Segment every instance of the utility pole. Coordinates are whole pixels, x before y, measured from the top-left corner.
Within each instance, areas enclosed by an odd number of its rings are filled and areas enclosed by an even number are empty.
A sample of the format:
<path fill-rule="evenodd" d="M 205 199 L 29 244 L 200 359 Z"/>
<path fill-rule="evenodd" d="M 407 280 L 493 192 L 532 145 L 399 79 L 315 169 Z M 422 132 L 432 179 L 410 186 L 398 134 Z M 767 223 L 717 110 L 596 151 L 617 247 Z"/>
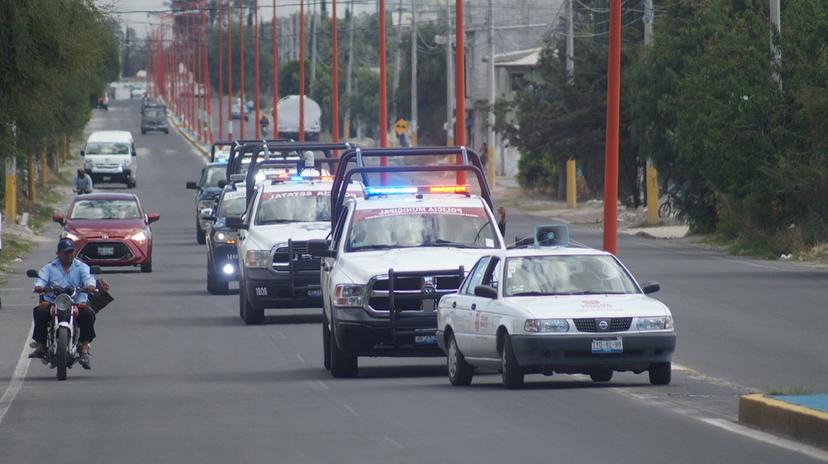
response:
<path fill-rule="evenodd" d="M 331 31 L 331 102 L 332 106 L 331 113 L 332 117 L 331 126 L 331 130 L 332 142 L 339 142 L 339 95 L 338 60 L 338 43 L 337 20 L 337 9 L 336 0 L 332 0 Z M 334 155 L 338 158 L 338 151 L 334 151 Z"/>
<path fill-rule="evenodd" d="M 350 137 L 351 104 L 350 100 L 352 89 L 352 73 L 354 50 L 353 44 L 354 38 L 354 26 L 355 22 L 354 7 L 354 0 L 350 0 L 349 9 L 349 29 L 348 52 L 348 59 L 346 77 L 346 96 L 348 100 L 347 109 L 344 118 L 344 136 L 347 141 Z"/>
<path fill-rule="evenodd" d="M 452 30 L 453 26 L 451 16 L 451 0 L 446 0 L 447 27 L 446 42 L 446 66 L 447 78 L 446 80 L 447 90 L 446 94 L 447 98 L 447 118 L 446 125 L 447 137 L 446 146 L 454 146 L 454 123 L 453 119 L 454 113 L 454 108 L 453 104 L 454 98 L 453 94 L 454 90 L 453 64 L 452 57 Z"/>
<path fill-rule="evenodd" d="M 304 121 L 305 76 L 304 29 L 304 0 L 300 0 L 299 19 L 299 98 L 299 119 L 298 123 L 299 127 L 299 133 L 298 135 L 300 143 L 304 141 L 305 132 Z"/>
<path fill-rule="evenodd" d="M 653 225 L 658 224 L 659 218 L 658 203 L 659 199 L 658 178 L 657 171 L 654 164 L 649 157 L 646 162 L 645 175 L 647 218 L 648 224 Z M 652 0 L 644 0 L 645 13 L 643 18 L 644 24 L 644 39 L 645 47 L 649 47 L 652 42 L 652 38 L 654 15 L 653 3 Z"/>
<path fill-rule="evenodd" d="M 571 85 L 574 83 L 574 35 L 573 0 L 568 0 L 567 11 L 567 27 L 566 50 L 566 67 L 568 84 Z"/>
<path fill-rule="evenodd" d="M 403 9 L 403 0 L 399 0 L 398 7 L 398 17 L 397 26 L 395 32 L 395 43 L 396 47 L 395 62 L 392 86 L 392 109 L 395 118 L 399 117 L 396 96 L 399 86 L 401 75 L 401 38 L 402 26 L 401 22 Z"/>
<path fill-rule="evenodd" d="M 772 60 L 772 64 L 778 68 L 781 64 L 781 51 L 775 39 L 781 34 L 781 9 L 780 0 L 770 0 L 770 17 L 772 25 L 770 36 Z M 782 88 L 782 82 L 781 77 L 778 72 L 774 72 L 773 77 L 777 82 L 780 89 Z"/>
<path fill-rule="evenodd" d="M 413 147 L 417 146 L 418 131 L 417 127 L 418 113 L 418 97 L 417 92 L 418 88 L 417 81 L 417 42 L 418 44 L 417 34 L 416 0 L 411 0 L 411 90 L 411 111 L 409 127 L 411 135 L 410 145 Z"/>
<path fill-rule="evenodd" d="M 488 100 L 489 108 L 487 116 L 487 153 L 480 155 L 487 157 L 486 173 L 490 186 L 494 187 L 496 183 L 496 166 L 495 133 L 494 131 L 495 119 L 494 107 L 496 99 L 495 60 L 494 31 L 494 19 L 493 0 L 488 0 L 488 18 L 489 22 L 488 39 L 489 52 L 488 75 Z"/>
<path fill-rule="evenodd" d="M 223 45 L 222 40 L 223 36 L 222 29 L 222 16 L 220 7 L 216 10 L 217 24 L 218 45 L 217 49 L 218 61 L 218 90 L 217 94 L 218 104 L 218 134 L 219 140 L 223 140 L 223 94 L 224 90 L 223 85 Z"/>
<path fill-rule="evenodd" d="M 388 146 L 387 133 L 387 108 L 386 59 L 386 37 L 385 14 L 385 0 L 378 0 L 379 5 L 378 19 L 379 33 L 379 90 L 378 107 L 379 117 L 378 125 L 379 133 L 379 146 L 384 148 Z M 381 174 L 380 185 L 387 185 L 387 173 L 383 172 Z M 387 157 L 383 156 L 380 160 L 381 167 L 387 165 Z"/>
<path fill-rule="evenodd" d="M 317 29 L 318 29 L 316 21 L 316 4 L 312 2 L 311 19 L 311 59 L 310 82 L 313 83 L 316 78 L 317 50 Z"/>
<path fill-rule="evenodd" d="M 465 107 L 465 81 L 464 12 L 464 0 L 456 0 L 455 5 L 455 20 L 456 24 L 455 31 L 455 93 L 456 103 L 455 112 L 456 116 L 455 127 L 455 144 L 459 146 L 465 146 L 467 142 L 466 140 Z M 456 180 L 458 185 L 465 185 L 465 172 L 459 170 L 456 174 Z M 455 160 L 455 164 L 462 164 L 463 160 L 461 155 L 456 155 Z"/>
<path fill-rule="evenodd" d="M 644 45 L 650 45 L 652 41 L 653 26 L 654 18 L 654 9 L 652 0 L 644 0 L 644 17 L 642 18 L 644 23 Z"/>
<path fill-rule="evenodd" d="M 278 101 L 278 58 L 277 25 L 276 4 L 276 0 L 272 0 L 272 23 L 271 27 L 272 31 L 272 49 L 273 59 L 272 82 L 272 104 L 273 108 L 272 113 L 272 135 L 274 139 L 278 139 L 278 113 L 277 109 Z"/>
<path fill-rule="evenodd" d="M 232 58 L 232 23 L 233 21 L 231 5 L 231 0 L 228 0 L 227 7 L 227 51 L 228 55 L 227 62 L 227 87 L 228 103 L 227 107 L 228 135 L 228 139 L 233 140 L 232 108 L 233 95 L 232 78 L 233 61 Z"/>
<path fill-rule="evenodd" d="M 243 3 L 239 8 L 239 38 L 240 48 L 239 52 L 240 56 L 240 84 L 239 82 L 240 92 L 239 90 L 241 105 L 241 115 L 239 123 L 240 129 L 239 139 L 246 139 L 245 130 L 245 116 L 247 112 L 245 97 L 245 74 L 244 51 L 244 30 L 243 26 L 244 12 Z"/>
<path fill-rule="evenodd" d="M 254 0 L 253 28 L 255 28 L 254 35 L 255 76 L 254 91 L 255 139 L 261 139 L 261 127 L 259 123 L 260 117 L 260 34 L 260 30 L 258 8 L 258 0 Z"/>

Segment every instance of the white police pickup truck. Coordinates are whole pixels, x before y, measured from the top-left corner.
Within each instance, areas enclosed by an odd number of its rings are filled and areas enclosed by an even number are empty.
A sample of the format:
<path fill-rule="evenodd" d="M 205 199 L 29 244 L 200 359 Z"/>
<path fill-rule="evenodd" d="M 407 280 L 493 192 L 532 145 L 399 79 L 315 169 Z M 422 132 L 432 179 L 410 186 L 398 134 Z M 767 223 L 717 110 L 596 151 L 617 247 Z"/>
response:
<path fill-rule="evenodd" d="M 594 382 L 610 382 L 614 371 L 648 372 L 651 384 L 664 385 L 671 382 L 671 359 L 676 343 L 672 314 L 665 305 L 646 295 L 660 289 L 657 283 L 639 284 L 615 256 L 605 251 L 567 246 L 568 232 L 563 225 L 537 227 L 535 246 L 489 252 L 479 259 L 457 292 L 441 298 L 438 309 L 438 342 L 447 355 L 448 377 L 452 385 L 470 385 L 475 368 L 492 368 L 501 370 L 503 385 L 508 388 L 518 388 L 523 384 L 525 373 L 580 373 L 590 375 Z M 566 238 L 552 240 L 551 245 L 542 243 L 552 235 Z"/>
<path fill-rule="evenodd" d="M 341 157 L 332 193 L 333 223 L 331 241 L 312 241 L 308 243 L 310 254 L 322 257 L 323 344 L 325 365 L 334 377 L 353 377 L 358 373 L 358 356 L 443 356 L 436 343 L 436 303 L 442 295 L 455 292 L 464 276 L 464 271 L 482 255 L 505 249 L 504 242 L 496 225 L 487 184 L 477 154 L 463 149 L 441 148 L 425 149 L 376 149 L 349 151 Z M 368 183 L 368 177 L 379 174 L 408 178 L 418 174 L 439 172 L 453 174 L 460 172 L 473 174 L 481 186 L 482 195 L 472 195 L 467 185 L 364 185 L 362 197 L 346 199 L 345 193 L 352 176 Z M 348 167 L 349 162 L 362 157 L 462 154 L 464 165 L 440 166 Z"/>

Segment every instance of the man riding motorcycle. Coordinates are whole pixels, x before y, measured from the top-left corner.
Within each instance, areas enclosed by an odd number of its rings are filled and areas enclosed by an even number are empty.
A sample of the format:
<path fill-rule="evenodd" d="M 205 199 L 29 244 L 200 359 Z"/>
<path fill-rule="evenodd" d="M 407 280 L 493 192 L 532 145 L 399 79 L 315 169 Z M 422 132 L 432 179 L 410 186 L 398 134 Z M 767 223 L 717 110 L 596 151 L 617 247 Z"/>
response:
<path fill-rule="evenodd" d="M 29 354 L 29 358 L 42 358 L 46 356 L 46 345 L 49 323 L 55 316 L 54 297 L 48 294 L 44 294 L 44 290 L 51 284 L 63 287 L 68 286 L 79 288 L 85 288 L 88 293 L 95 293 L 96 281 L 90 273 L 90 267 L 74 257 L 75 248 L 72 239 L 64 238 L 59 241 L 57 248 L 57 258 L 49 262 L 39 271 L 38 276 L 34 283 L 34 293 L 43 294 L 41 303 L 33 310 L 34 325 L 33 338 L 37 344 L 37 348 Z M 94 323 L 96 318 L 95 313 L 88 305 L 88 297 L 86 292 L 77 292 L 73 298 L 79 309 L 76 319 L 79 329 L 79 340 L 81 344 L 79 362 L 84 369 L 90 369 L 89 350 L 89 344 L 95 337 Z"/>

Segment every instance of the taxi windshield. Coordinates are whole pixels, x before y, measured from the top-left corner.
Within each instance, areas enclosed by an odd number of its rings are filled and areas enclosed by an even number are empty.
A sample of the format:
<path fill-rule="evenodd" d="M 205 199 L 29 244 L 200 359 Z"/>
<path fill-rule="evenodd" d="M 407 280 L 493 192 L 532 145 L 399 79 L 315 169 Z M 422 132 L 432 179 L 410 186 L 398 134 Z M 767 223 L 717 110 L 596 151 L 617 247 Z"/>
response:
<path fill-rule="evenodd" d="M 630 294 L 639 292 L 632 279 L 613 257 L 602 255 L 568 255 L 566 256 L 541 256 L 513 257 L 506 260 L 504 283 L 504 296 L 510 296 L 617 294 Z"/>
<path fill-rule="evenodd" d="M 331 221 L 330 191 L 293 191 L 291 192 L 266 192 L 262 194 L 256 217 L 256 223 L 260 225 L 269 224 L 295 222 L 318 222 Z"/>
<path fill-rule="evenodd" d="M 85 150 L 86 154 L 120 155 L 130 155 L 130 145 L 127 143 L 88 143 Z"/>
<path fill-rule="evenodd" d="M 141 218 L 140 210 L 136 201 L 130 200 L 77 200 L 72 208 L 70 219 L 85 220 L 101 220 L 136 219 Z"/>
<path fill-rule="evenodd" d="M 408 207 L 402 208 L 376 209 L 356 211 L 351 225 L 347 247 L 348 251 L 372 250 L 393 248 L 424 247 L 493 248 L 498 247 L 498 240 L 494 227 L 484 209 L 479 207 Z"/>
<path fill-rule="evenodd" d="M 217 216 L 220 217 L 239 217 L 243 215 L 246 209 L 246 202 L 244 197 L 238 197 L 229 199 L 225 198 L 220 202 L 219 209 Z"/>

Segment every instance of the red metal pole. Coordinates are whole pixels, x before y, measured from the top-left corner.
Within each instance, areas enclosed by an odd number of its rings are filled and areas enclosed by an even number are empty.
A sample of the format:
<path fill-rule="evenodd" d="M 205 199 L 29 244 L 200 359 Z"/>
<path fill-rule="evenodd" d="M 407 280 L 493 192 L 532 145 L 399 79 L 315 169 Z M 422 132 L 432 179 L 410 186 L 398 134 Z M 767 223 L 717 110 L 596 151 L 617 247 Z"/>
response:
<path fill-rule="evenodd" d="M 203 43 L 203 66 L 204 94 L 204 103 L 206 108 L 205 141 L 210 144 L 214 143 L 214 134 L 212 126 L 212 114 L 211 91 L 210 73 L 209 68 L 208 37 L 206 7 L 206 0 L 203 1 L 202 17 Z"/>
<path fill-rule="evenodd" d="M 464 9 L 463 0 L 456 0 L 456 35 L 455 40 L 456 44 L 455 55 L 455 91 L 456 95 L 455 110 L 455 145 L 462 146 L 466 145 L 465 106 L 465 81 L 464 48 Z M 457 184 L 461 185 L 465 184 L 465 172 L 456 172 L 456 180 Z M 462 156 L 457 155 L 455 160 L 456 164 L 462 164 Z"/>
<path fill-rule="evenodd" d="M 272 126 L 273 138 L 278 139 L 278 113 L 277 109 L 278 99 L 278 56 L 277 27 L 276 0 L 272 0 L 272 34 L 273 62 L 272 85 L 272 94 L 273 116 Z"/>
<path fill-rule="evenodd" d="M 605 157 L 604 205 L 603 250 L 615 254 L 617 250 L 617 197 L 620 113 L 621 35 L 621 0 L 611 0 L 610 7 L 610 21 L 607 99 Z"/>
<path fill-rule="evenodd" d="M 223 94 L 224 90 L 223 83 L 223 45 L 222 40 L 223 36 L 222 29 L 222 17 L 220 7 L 218 7 L 216 12 L 217 18 L 217 26 L 218 46 L 217 50 L 218 60 L 218 99 L 218 136 L 219 140 L 223 140 Z"/>
<path fill-rule="evenodd" d="M 331 97 L 332 141 L 335 143 L 339 141 L 339 113 L 338 60 L 337 14 L 336 5 L 336 0 L 332 0 L 331 33 Z M 338 152 L 334 154 L 338 156 Z"/>
<path fill-rule="evenodd" d="M 305 87 L 304 83 L 305 67 L 304 38 L 304 0 L 300 0 L 299 21 L 300 25 L 299 38 L 299 90 L 300 95 L 299 110 L 299 141 L 304 141 L 304 103 Z"/>
<path fill-rule="evenodd" d="M 240 91 L 239 91 L 241 103 L 240 134 L 240 139 L 245 139 L 245 130 L 244 117 L 246 113 L 245 94 L 244 96 L 245 84 L 244 53 L 244 29 L 243 22 L 244 10 L 243 6 L 239 6 L 239 34 L 240 52 L 239 50 L 240 58 Z"/>
<path fill-rule="evenodd" d="M 199 4 L 199 16 L 195 19 L 197 20 L 196 49 L 198 59 L 197 63 L 198 67 L 198 74 L 199 78 L 196 87 L 196 92 L 200 93 L 204 90 L 203 87 L 206 83 L 204 77 L 205 77 L 204 68 L 204 47 L 205 43 L 203 33 L 204 33 L 203 26 L 204 11 Z M 202 96 L 196 100 L 197 104 L 197 111 L 196 115 L 198 140 L 202 141 L 206 140 L 206 134 L 204 128 L 204 116 L 205 104 L 204 97 Z"/>
<path fill-rule="evenodd" d="M 379 135 L 380 147 L 388 147 L 387 132 L 387 123 L 386 68 L 386 38 L 385 15 L 385 0 L 379 0 L 379 10 L 378 14 L 379 24 L 379 122 Z M 387 175 L 384 171 L 381 175 L 381 185 L 387 185 Z M 387 158 L 383 156 L 380 159 L 381 166 L 387 166 Z"/>
<path fill-rule="evenodd" d="M 227 62 L 227 87 L 228 103 L 227 107 L 228 133 L 228 139 L 233 141 L 232 122 L 232 101 L 233 97 L 232 76 L 232 68 L 233 64 L 232 55 L 232 17 L 231 0 L 228 0 L 227 9 L 227 51 L 228 55 Z"/>
<path fill-rule="evenodd" d="M 255 101 L 254 99 L 255 129 L 256 139 L 261 139 L 261 130 L 259 122 L 260 118 L 260 46 L 260 28 L 258 16 L 258 0 L 254 0 L 254 20 L 253 22 L 255 30 L 254 36 L 255 48 Z"/>
<path fill-rule="evenodd" d="M 189 87 L 190 85 L 190 99 L 189 103 L 190 113 L 190 131 L 194 134 L 196 127 L 195 120 L 196 108 L 195 93 L 196 71 L 197 69 L 195 47 L 195 20 L 194 16 L 191 12 L 188 16 L 190 28 L 189 31 L 188 43 L 189 49 L 189 64 L 188 68 L 190 72 Z"/>

